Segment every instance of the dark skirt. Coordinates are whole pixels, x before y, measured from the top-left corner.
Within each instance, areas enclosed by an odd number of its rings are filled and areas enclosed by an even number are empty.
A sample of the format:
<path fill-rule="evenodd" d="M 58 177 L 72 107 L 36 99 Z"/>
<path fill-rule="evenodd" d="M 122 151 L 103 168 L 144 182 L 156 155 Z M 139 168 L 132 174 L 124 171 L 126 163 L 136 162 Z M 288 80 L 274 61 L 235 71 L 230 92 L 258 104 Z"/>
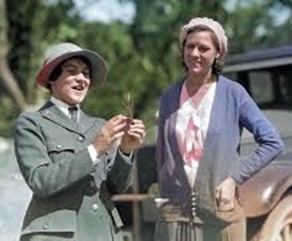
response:
<path fill-rule="evenodd" d="M 224 227 L 220 227 L 216 225 L 212 224 L 197 224 L 192 222 L 176 221 L 171 222 L 163 221 L 158 221 L 156 224 L 155 237 L 155 241 L 246 241 L 246 222 L 245 217 L 237 222 Z"/>

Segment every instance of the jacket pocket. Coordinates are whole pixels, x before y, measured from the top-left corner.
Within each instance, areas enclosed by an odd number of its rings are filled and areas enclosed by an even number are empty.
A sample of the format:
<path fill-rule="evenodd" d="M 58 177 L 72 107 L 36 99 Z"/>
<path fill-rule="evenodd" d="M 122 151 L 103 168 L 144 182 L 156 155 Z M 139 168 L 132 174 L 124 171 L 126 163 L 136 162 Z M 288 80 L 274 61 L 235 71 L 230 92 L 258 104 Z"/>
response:
<path fill-rule="evenodd" d="M 34 233 L 40 233 L 61 232 L 74 232 L 76 231 L 77 221 L 76 212 L 73 210 L 59 210 L 54 212 L 31 220 L 31 222 L 25 224 L 22 231 L 22 235 Z"/>
<path fill-rule="evenodd" d="M 69 140 L 66 140 L 66 143 L 63 139 L 63 141 L 56 141 L 48 142 L 47 147 L 49 156 L 50 156 L 53 162 L 57 161 L 70 156 L 76 152 L 76 148 L 75 143 Z"/>
<path fill-rule="evenodd" d="M 244 211 L 237 199 L 236 197 L 234 200 L 234 207 L 232 210 L 228 211 L 221 211 L 217 208 L 216 212 L 216 216 L 218 219 L 228 223 L 231 223 L 237 221 L 241 218 L 245 216 Z"/>

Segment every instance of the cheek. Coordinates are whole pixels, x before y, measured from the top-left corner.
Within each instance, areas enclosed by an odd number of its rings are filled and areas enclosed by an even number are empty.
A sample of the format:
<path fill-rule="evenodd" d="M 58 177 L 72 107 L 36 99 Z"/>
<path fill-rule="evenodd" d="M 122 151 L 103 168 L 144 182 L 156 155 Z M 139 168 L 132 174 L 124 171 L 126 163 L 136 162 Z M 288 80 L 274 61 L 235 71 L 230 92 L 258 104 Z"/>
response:
<path fill-rule="evenodd" d="M 216 55 L 212 54 L 208 54 L 210 55 L 206 55 L 205 59 L 210 63 L 213 63 L 215 61 Z"/>
<path fill-rule="evenodd" d="M 91 86 L 92 83 L 91 83 L 90 79 L 86 79 L 85 84 L 86 88 L 87 87 Z"/>

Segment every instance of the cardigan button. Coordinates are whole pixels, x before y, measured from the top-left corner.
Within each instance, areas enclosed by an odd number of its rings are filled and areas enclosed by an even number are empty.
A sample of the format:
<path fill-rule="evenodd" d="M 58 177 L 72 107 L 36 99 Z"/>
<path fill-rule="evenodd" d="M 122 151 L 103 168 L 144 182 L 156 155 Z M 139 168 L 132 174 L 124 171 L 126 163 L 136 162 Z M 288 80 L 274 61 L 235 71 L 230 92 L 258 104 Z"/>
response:
<path fill-rule="evenodd" d="M 78 136 L 78 138 L 77 138 L 79 142 L 83 142 L 84 141 L 84 137 L 82 136 Z"/>
<path fill-rule="evenodd" d="M 58 148 L 56 149 L 61 149 L 63 147 L 60 145 L 55 146 Z"/>

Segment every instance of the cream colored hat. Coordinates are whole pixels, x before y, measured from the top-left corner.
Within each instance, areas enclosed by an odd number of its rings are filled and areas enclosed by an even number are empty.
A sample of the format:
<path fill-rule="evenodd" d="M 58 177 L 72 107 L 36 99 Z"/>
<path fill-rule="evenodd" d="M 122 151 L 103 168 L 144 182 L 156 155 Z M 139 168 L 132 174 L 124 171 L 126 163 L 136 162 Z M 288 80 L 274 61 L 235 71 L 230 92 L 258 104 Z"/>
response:
<path fill-rule="evenodd" d="M 86 58 L 90 62 L 91 66 L 91 79 L 93 82 L 104 83 L 106 79 L 107 71 L 107 65 L 105 61 L 99 54 L 95 52 L 90 50 L 84 49 L 72 43 L 65 42 L 49 47 L 45 53 L 44 61 L 42 66 L 36 77 L 36 83 L 46 88 L 49 88 L 48 84 L 49 78 L 52 72 L 59 64 L 65 60 L 76 56 L 80 56 Z"/>
<path fill-rule="evenodd" d="M 228 46 L 228 40 L 224 30 L 221 24 L 218 22 L 210 18 L 204 17 L 198 17 L 192 19 L 185 25 L 181 28 L 179 37 L 180 45 L 181 49 L 182 48 L 183 43 L 186 39 L 188 30 L 193 27 L 197 26 L 202 25 L 207 27 L 213 31 L 218 41 L 220 48 L 220 56 L 222 59 L 226 55 Z"/>

